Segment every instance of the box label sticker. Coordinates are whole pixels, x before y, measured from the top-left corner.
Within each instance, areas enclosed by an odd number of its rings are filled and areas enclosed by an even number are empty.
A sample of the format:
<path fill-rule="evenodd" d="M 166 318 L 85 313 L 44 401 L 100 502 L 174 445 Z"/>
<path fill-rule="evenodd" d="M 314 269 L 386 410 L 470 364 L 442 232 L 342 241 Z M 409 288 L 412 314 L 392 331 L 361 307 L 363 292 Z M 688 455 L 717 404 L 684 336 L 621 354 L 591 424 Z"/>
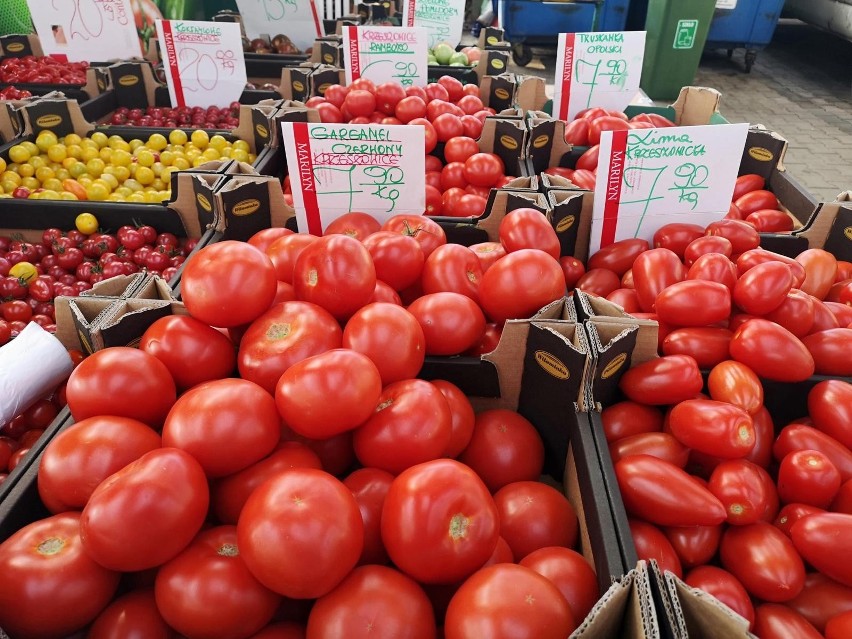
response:
<path fill-rule="evenodd" d="M 593 106 L 621 110 L 627 106 L 638 91 L 642 72 L 646 34 L 643 30 L 627 32 L 565 33 L 559 34 L 553 104 L 553 115 L 563 120 L 572 120 L 579 111 Z"/>
<path fill-rule="evenodd" d="M 699 21 L 690 19 L 688 20 L 679 20 L 676 28 L 673 49 L 691 49 L 694 47 Z"/>
<path fill-rule="evenodd" d="M 663 225 L 673 222 L 683 222 L 704 225 L 724 217 L 729 207 L 748 129 L 748 124 L 715 125 L 604 132 L 601 137 L 600 160 L 595 191 L 590 248 L 590 254 L 621 239 L 640 238 L 652 241 L 654 232 Z"/>
<path fill-rule="evenodd" d="M 324 32 L 314 0 L 236 0 L 237 5 L 247 37 L 251 39 L 266 36 L 273 38 L 278 35 L 286 35 L 298 50 L 289 53 L 301 53 L 311 46 L 316 38 L 324 36 Z"/>
<path fill-rule="evenodd" d="M 238 101 L 245 87 L 247 79 L 239 24 L 226 22 L 182 21 L 171 21 L 157 20 L 156 25 L 171 102 L 176 106 L 210 106 L 212 94 L 220 104 Z"/>
<path fill-rule="evenodd" d="M 736 8 L 739 0 L 717 0 L 715 7 L 716 9 L 727 10 L 732 10 Z"/>
<path fill-rule="evenodd" d="M 464 0 L 404 0 L 403 9 L 402 25 L 408 27 L 422 27 L 426 29 L 428 37 L 428 44 L 430 48 L 442 42 L 449 44 L 453 48 L 459 44 L 462 36 L 465 4 Z"/>
<path fill-rule="evenodd" d="M 282 139 L 292 184 L 294 204 L 299 231 L 320 235 L 331 221 L 350 211 L 368 212 L 381 222 L 401 213 L 422 215 L 425 208 L 425 133 L 422 127 L 399 125 L 346 125 L 282 122 Z"/>
<path fill-rule="evenodd" d="M 426 29 L 419 27 L 363 27 L 349 26 L 344 29 L 344 61 L 346 85 L 361 77 L 372 80 L 376 85 L 387 82 L 399 82 L 403 87 L 414 86 L 425 86 L 428 82 L 427 73 L 428 69 L 427 60 L 428 41 Z"/>
<path fill-rule="evenodd" d="M 72 61 L 87 61 L 141 57 L 142 51 L 134 17 L 134 10 L 130 0 L 93 0 L 85 2 L 78 0 L 27 0 L 31 16 L 45 55 L 53 55 Z"/>

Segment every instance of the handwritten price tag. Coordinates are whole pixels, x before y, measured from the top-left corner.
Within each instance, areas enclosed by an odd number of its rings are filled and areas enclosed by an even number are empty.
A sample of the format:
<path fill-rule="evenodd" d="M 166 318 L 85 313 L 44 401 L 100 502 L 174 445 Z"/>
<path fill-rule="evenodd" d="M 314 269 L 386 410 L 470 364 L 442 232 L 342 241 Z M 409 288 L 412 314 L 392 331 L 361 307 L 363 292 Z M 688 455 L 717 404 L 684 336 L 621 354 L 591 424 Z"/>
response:
<path fill-rule="evenodd" d="M 241 16 L 246 35 L 252 39 L 265 35 L 272 37 L 281 34 L 288 36 L 295 46 L 303 51 L 312 45 L 315 39 L 325 34 L 324 33 L 314 0 L 237 0 L 237 6 Z"/>
<path fill-rule="evenodd" d="M 556 75 L 554 87 L 553 114 L 560 119 L 571 120 L 581 110 L 595 106 L 620 110 L 628 105 L 639 89 L 643 63 L 646 33 L 642 31 L 624 32 L 563 33 L 559 35 L 557 54 Z"/>
<path fill-rule="evenodd" d="M 424 131 L 422 127 L 393 125 L 343 125 L 282 122 L 282 136 L 292 188 L 299 230 L 320 236 L 331 221 L 350 211 L 368 212 L 382 222 L 399 213 L 423 214 L 425 207 L 425 150 Z"/>
<path fill-rule="evenodd" d="M 140 57 L 142 53 L 133 10 L 130 0 L 28 0 L 33 23 L 45 54 L 63 56 L 70 61 L 89 61 Z"/>
<path fill-rule="evenodd" d="M 672 221 L 705 225 L 722 218 L 728 212 L 749 125 L 739 124 L 698 126 L 604 132 L 601 137 L 600 156 L 595 193 L 590 248 L 590 254 L 621 239 L 638 237 L 651 241 L 656 230 Z"/>
<path fill-rule="evenodd" d="M 239 25 L 235 23 L 190 21 L 167 21 L 157 20 L 156 24 L 167 82 L 172 104 L 176 106 L 196 106 L 207 107 L 213 104 L 226 104 L 239 99 L 245 87 L 247 79 Z"/>
<path fill-rule="evenodd" d="M 428 37 L 425 29 L 421 27 L 360 27 L 350 26 L 344 28 L 344 65 L 347 85 L 361 77 L 367 78 L 378 84 L 391 81 L 397 82 L 405 86 L 427 86 L 427 63 Z"/>
<path fill-rule="evenodd" d="M 404 0 L 402 24 L 407 27 L 422 27 L 427 30 L 428 38 L 428 44 L 430 48 L 441 42 L 446 42 L 455 48 L 461 40 L 463 28 L 465 4 L 464 0 Z"/>

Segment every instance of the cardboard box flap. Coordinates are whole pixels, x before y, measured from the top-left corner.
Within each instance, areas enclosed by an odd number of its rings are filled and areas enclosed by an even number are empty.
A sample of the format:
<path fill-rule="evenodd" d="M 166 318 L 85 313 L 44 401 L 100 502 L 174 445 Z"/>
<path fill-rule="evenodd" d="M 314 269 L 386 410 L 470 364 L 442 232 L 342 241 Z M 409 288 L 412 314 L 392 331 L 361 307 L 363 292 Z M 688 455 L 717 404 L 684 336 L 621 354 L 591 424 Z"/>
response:
<path fill-rule="evenodd" d="M 674 110 L 676 118 L 675 123 L 682 126 L 704 125 L 710 124 L 711 119 L 718 110 L 721 99 L 721 93 L 715 89 L 707 87 L 687 86 L 682 88 L 676 101 L 671 105 Z"/>
<path fill-rule="evenodd" d="M 550 209 L 548 216 L 560 242 L 561 254 L 565 256 L 573 256 L 585 263 L 588 255 L 589 243 L 593 213 L 594 193 L 590 191 L 580 190 L 552 190 L 547 193 L 548 205 Z"/>
<path fill-rule="evenodd" d="M 103 344 L 100 340 L 97 327 L 102 318 L 108 314 L 113 305 L 122 302 L 116 298 L 109 297 L 77 298 L 57 297 L 55 303 L 56 323 L 57 327 L 56 336 L 66 348 L 80 350 L 86 354 L 90 354 L 102 348 Z"/>
<path fill-rule="evenodd" d="M 542 172 L 538 176 L 540 180 L 541 188 L 543 192 L 547 192 L 551 190 L 584 190 L 577 186 L 568 178 L 558 175 L 554 175 Z"/>
<path fill-rule="evenodd" d="M 180 171 L 172 174 L 172 196 L 167 206 L 179 216 L 186 231 L 187 237 L 198 238 L 209 228 L 215 228 L 217 223 L 217 215 L 214 209 L 214 192 L 216 187 L 224 178 L 222 174 L 205 172 L 188 172 Z"/>
<path fill-rule="evenodd" d="M 844 199 L 829 203 L 822 203 L 805 227 L 800 231 L 794 233 L 794 237 L 805 238 L 809 248 L 822 248 L 830 252 L 839 260 L 852 261 L 852 205 L 849 201 L 850 193 L 846 192 L 837 196 Z"/>
<path fill-rule="evenodd" d="M 112 65 L 107 68 L 113 90 L 116 96 L 117 104 L 131 108 L 142 108 L 156 104 L 156 91 L 160 84 L 154 76 L 152 67 L 149 62 L 124 62 Z"/>
<path fill-rule="evenodd" d="M 221 222 L 218 228 L 224 232 L 224 239 L 230 239 L 246 241 L 257 232 L 263 229 L 274 227 L 284 227 L 288 220 L 295 217 L 295 210 L 284 201 L 280 180 L 267 176 L 240 175 L 230 177 L 218 187 L 215 196 L 217 209 L 221 214 Z"/>
<path fill-rule="evenodd" d="M 785 171 L 783 162 L 788 146 L 787 140 L 778 133 L 768 130 L 761 125 L 752 125 L 748 131 L 739 170 L 739 175 L 750 174 L 758 174 L 768 180 L 775 170 L 782 172 Z"/>
<path fill-rule="evenodd" d="M 544 320 L 558 320 L 576 323 L 577 317 L 573 301 L 570 297 L 564 297 L 549 304 L 541 309 L 531 318 L 533 321 Z"/>
<path fill-rule="evenodd" d="M 145 273 L 140 272 L 129 275 L 120 275 L 109 278 L 96 283 L 91 289 L 84 291 L 79 295 L 82 297 L 127 297 L 148 277 Z"/>
<path fill-rule="evenodd" d="M 548 100 L 546 93 L 546 83 L 544 79 L 539 77 L 531 76 L 516 75 L 515 104 L 524 110 L 541 111 L 544 107 Z"/>
<path fill-rule="evenodd" d="M 99 320 L 96 327 L 99 333 L 99 341 L 103 348 L 118 346 L 138 347 L 140 340 L 147 328 L 160 318 L 175 314 L 186 314 L 185 308 L 182 302 L 150 299 L 127 299 L 120 301 L 111 307 Z"/>
<path fill-rule="evenodd" d="M 661 636 L 676 639 L 687 639 L 688 635 L 685 622 L 677 597 L 670 596 L 661 570 L 656 560 L 652 559 L 648 561 L 649 583 L 652 599 L 654 603 L 661 629 Z"/>
<path fill-rule="evenodd" d="M 639 331 L 639 327 L 635 325 L 598 323 L 593 320 L 584 324 L 593 356 L 589 374 L 590 384 L 594 404 L 593 408 L 597 410 L 614 402 L 618 396 L 618 383 L 623 372 L 630 368 L 632 355 L 636 347 Z"/>
<path fill-rule="evenodd" d="M 132 292 L 128 297 L 134 299 L 168 301 L 176 301 L 172 290 L 166 280 L 159 276 L 154 274 L 146 276 Z"/>
<path fill-rule="evenodd" d="M 36 135 L 43 130 L 49 130 L 53 132 L 59 137 L 74 133 L 84 137 L 94 129 L 94 125 L 86 121 L 77 101 L 60 98 L 54 99 L 40 99 L 20 108 L 24 126 L 23 135 Z"/>
<path fill-rule="evenodd" d="M 518 406 L 518 400 L 520 395 L 523 372 L 522 367 L 512 364 L 512 362 L 522 361 L 526 350 L 527 336 L 529 332 L 529 322 L 525 320 L 509 320 L 505 323 L 499 343 L 493 352 L 481 355 L 481 359 L 492 364 L 499 373 L 498 378 L 500 396 L 498 400 L 500 407 L 514 409 Z"/>
<path fill-rule="evenodd" d="M 563 166 L 562 159 L 574 149 L 572 145 L 565 141 L 565 128 L 566 122 L 548 117 L 534 117 L 527 120 L 529 131 L 527 150 L 527 154 L 532 162 L 533 171 L 537 174 L 552 166 Z"/>
<path fill-rule="evenodd" d="M 690 587 L 670 572 L 666 572 L 663 577 L 667 584 L 671 596 L 679 603 L 689 639 L 754 639 L 755 636 L 748 631 L 748 622 L 712 596 L 700 590 Z"/>
<path fill-rule="evenodd" d="M 23 57 L 31 55 L 37 57 L 42 57 L 44 54 L 38 36 L 33 33 L 28 34 L 11 34 L 0 37 L 0 53 L 4 57 Z"/>

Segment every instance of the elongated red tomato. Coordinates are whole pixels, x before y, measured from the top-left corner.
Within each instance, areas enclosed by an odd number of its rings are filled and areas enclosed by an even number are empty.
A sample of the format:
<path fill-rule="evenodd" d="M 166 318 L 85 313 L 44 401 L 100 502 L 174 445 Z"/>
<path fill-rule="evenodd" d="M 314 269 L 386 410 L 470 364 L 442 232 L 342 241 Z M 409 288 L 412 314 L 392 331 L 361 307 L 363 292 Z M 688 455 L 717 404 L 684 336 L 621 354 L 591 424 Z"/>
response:
<path fill-rule="evenodd" d="M 822 249 L 808 249 L 797 256 L 795 260 L 805 268 L 805 279 L 800 288 L 805 292 L 821 300 L 825 298 L 834 282 L 837 270 L 837 259 L 830 253 Z"/>
<path fill-rule="evenodd" d="M 679 578 L 683 576 L 682 567 L 678 556 L 670 542 L 660 529 L 639 519 L 629 519 L 629 525 L 636 552 L 638 558 L 646 560 L 655 559 L 659 565 L 661 570 L 671 572 Z"/>
<path fill-rule="evenodd" d="M 751 415 L 755 414 L 763 404 L 764 393 L 762 385 L 759 379 L 752 370 L 743 364 L 732 360 L 726 360 L 713 367 L 709 374 L 707 383 L 710 396 L 713 400 L 730 403 L 744 410 Z"/>
<path fill-rule="evenodd" d="M 716 327 L 692 327 L 673 330 L 663 339 L 662 350 L 663 355 L 687 355 L 695 359 L 699 367 L 703 369 L 711 368 L 729 358 L 729 343 L 733 333 L 728 329 Z"/>
<path fill-rule="evenodd" d="M 746 222 L 753 225 L 760 233 L 780 233 L 793 231 L 794 225 L 794 220 L 792 216 L 786 212 L 775 209 L 761 209 L 748 214 L 745 218 Z"/>
<path fill-rule="evenodd" d="M 799 338 L 808 334 L 813 326 L 815 311 L 813 297 L 795 288 L 790 290 L 785 299 L 777 308 L 765 315 L 765 318 L 782 326 Z"/>
<path fill-rule="evenodd" d="M 723 219 L 713 222 L 706 227 L 705 234 L 711 236 L 715 235 L 724 237 L 731 242 L 733 255 L 738 255 L 744 252 L 758 247 L 760 242 L 759 233 L 752 225 L 740 220 Z M 741 209 L 744 216 L 747 212 Z"/>
<path fill-rule="evenodd" d="M 737 281 L 737 268 L 730 260 L 723 255 L 716 253 L 708 253 L 697 258 L 690 267 L 687 274 L 687 279 L 692 280 L 705 280 L 724 284 L 729 290 L 733 292 Z"/>
<path fill-rule="evenodd" d="M 708 563 L 716 554 L 721 538 L 723 525 L 709 526 L 666 527 L 662 529 L 678 556 L 683 567 L 688 569 Z"/>
<path fill-rule="evenodd" d="M 742 526 L 732 526 L 724 533 L 720 547 L 720 556 L 723 567 L 733 574 L 753 597 L 772 602 L 782 602 L 790 600 L 799 594 L 804 587 L 805 571 L 803 562 L 792 542 L 779 530 L 770 524 L 762 522 Z"/>
<path fill-rule="evenodd" d="M 703 382 L 696 361 L 691 357 L 684 355 L 671 355 L 653 359 L 631 368 L 622 375 L 619 386 L 628 398 L 634 401 L 647 404 L 660 405 L 674 404 L 693 397 L 702 390 Z"/>
<path fill-rule="evenodd" d="M 792 258 L 760 248 L 745 251 L 736 258 L 736 265 L 740 274 L 745 273 L 756 265 L 772 261 L 777 261 L 786 264 L 790 269 L 793 276 L 794 287 L 799 288 L 805 279 L 805 271 L 802 265 Z"/>
<path fill-rule="evenodd" d="M 775 195 L 771 192 L 764 189 L 757 189 L 745 193 L 734 200 L 735 205 L 739 208 L 743 215 L 746 216 L 755 211 L 763 209 L 779 209 L 779 203 Z"/>
<path fill-rule="evenodd" d="M 669 285 L 658 294 L 655 303 L 655 310 L 660 320 L 674 326 L 685 326 L 694 327 L 715 324 L 724 320 L 731 314 L 731 295 L 729 290 L 724 284 L 698 279 L 689 279 Z"/>
<path fill-rule="evenodd" d="M 727 522 L 733 525 L 744 525 L 754 523 L 761 520 L 771 499 L 772 482 L 767 472 L 759 466 L 743 459 L 722 461 L 712 472 L 708 485 L 709 491 L 721 501 L 727 511 Z"/>
<path fill-rule="evenodd" d="M 755 612 L 755 622 L 753 628 L 754 633 L 762 639 L 785 639 L 793 637 L 800 639 L 821 639 L 822 635 L 802 616 L 786 605 L 768 603 L 758 606 Z"/>
<path fill-rule="evenodd" d="M 717 525 L 726 519 L 725 507 L 707 489 L 683 470 L 665 461 L 646 455 L 636 455 L 622 459 L 614 465 L 618 482 L 627 511 L 652 523 L 667 526 Z"/>
<path fill-rule="evenodd" d="M 648 312 L 653 311 L 657 296 L 667 287 L 686 278 L 686 270 L 677 254 L 665 248 L 656 248 L 644 252 L 638 255 L 633 263 L 632 270 L 635 288 L 643 309 Z"/>
<path fill-rule="evenodd" d="M 555 259 L 559 259 L 561 251 L 559 240 L 555 231 L 542 212 L 531 208 L 520 208 L 508 212 L 500 222 L 499 231 L 500 242 L 509 253 L 522 249 L 537 249 L 545 252 Z"/>
<path fill-rule="evenodd" d="M 768 320 L 756 318 L 745 321 L 735 332 L 731 341 L 730 350 L 732 358 L 747 365 L 759 376 L 771 380 L 792 382 L 801 381 L 813 375 L 815 366 L 813 357 L 801 341 L 786 329 Z"/>
<path fill-rule="evenodd" d="M 818 513 L 827 512 L 823 509 L 805 504 L 787 503 L 779 512 L 772 524 L 790 538 L 790 530 L 794 524 L 804 517 Z"/>
<path fill-rule="evenodd" d="M 826 380 L 816 385 L 808 394 L 808 403 L 809 413 L 814 422 L 815 427 L 834 438 L 852 451 L 852 384 L 841 380 Z"/>
<path fill-rule="evenodd" d="M 732 254 L 732 246 L 729 240 L 720 236 L 703 236 L 694 240 L 686 247 L 683 258 L 686 265 L 690 266 L 700 256 L 706 254 L 720 254 L 730 258 Z"/>
<path fill-rule="evenodd" d="M 692 399 L 681 402 L 672 408 L 669 414 L 669 427 L 673 435 L 687 447 L 713 456 L 730 459 L 743 457 L 749 453 L 755 444 L 755 437 L 752 419 L 743 409 L 727 402 L 699 399 Z"/>
<path fill-rule="evenodd" d="M 813 427 L 801 424 L 791 424 L 784 428 L 779 434 L 773 446 L 773 454 L 776 460 L 780 462 L 789 453 L 799 450 L 814 450 L 819 451 L 826 455 L 840 472 L 844 482 L 852 478 L 852 452 L 843 444 L 833 437 Z"/>
<path fill-rule="evenodd" d="M 818 332 L 802 338 L 802 342 L 813 356 L 815 363 L 815 370 L 816 374 L 848 377 L 852 376 L 852 330 L 845 328 L 838 328 Z"/>
<path fill-rule="evenodd" d="M 849 557 L 852 552 L 852 515 L 840 513 L 823 513 L 810 515 L 799 520 L 791 529 L 791 537 L 796 550 L 807 562 L 825 575 L 847 586 L 852 586 L 852 566 L 842 558 Z"/>
<path fill-rule="evenodd" d="M 754 624 L 755 612 L 747 591 L 735 576 L 726 570 L 713 566 L 701 566 L 690 571 L 685 578 L 687 585 L 704 591 L 716 598 L 735 612 L 747 620 L 750 624 Z"/>
<path fill-rule="evenodd" d="M 794 599 L 785 604 L 795 610 L 805 618 L 821 632 L 826 632 L 828 623 L 833 617 L 852 611 L 852 588 L 843 585 L 817 572 L 807 574 L 804 591 Z"/>
<path fill-rule="evenodd" d="M 852 611 L 847 611 L 831 618 L 827 623 L 825 627 L 825 639 L 844 639 L 852 634 Z"/>
<path fill-rule="evenodd" d="M 705 234 L 705 228 L 696 224 L 682 223 L 670 223 L 661 227 L 655 232 L 652 243 L 654 248 L 665 248 L 674 252 L 679 258 L 683 258 L 686 248 L 691 242 Z"/>
<path fill-rule="evenodd" d="M 737 306 L 745 312 L 754 315 L 764 315 L 778 308 L 785 300 L 793 285 L 793 278 L 788 268 L 779 262 L 768 262 L 756 266 L 750 269 L 739 278 L 733 292 L 733 299 Z"/>
<path fill-rule="evenodd" d="M 632 238 L 617 241 L 600 249 L 589 258 L 587 265 L 588 269 L 599 268 L 605 268 L 615 272 L 620 277 L 631 268 L 637 256 L 650 248 L 646 240 L 639 238 Z"/>
<path fill-rule="evenodd" d="M 747 193 L 763 189 L 765 184 L 765 180 L 762 176 L 755 174 L 745 174 L 739 176 L 736 180 L 732 200 L 735 201 Z"/>
<path fill-rule="evenodd" d="M 631 455 L 640 454 L 650 455 L 667 461 L 681 468 L 686 466 L 689 456 L 689 450 L 669 433 L 658 432 L 641 433 L 616 440 L 609 445 L 609 450 L 613 463 Z"/>
<path fill-rule="evenodd" d="M 401 473 L 392 483 L 383 507 L 381 523 L 383 541 L 390 557 L 399 568 L 422 583 L 456 583 L 474 573 L 491 556 L 499 536 L 499 517 L 494 501 L 484 484 L 469 467 L 453 460 L 442 459 L 415 466 Z"/>
<path fill-rule="evenodd" d="M 610 405 L 601 411 L 601 420 L 606 441 L 610 443 L 623 438 L 642 433 L 662 431 L 663 416 L 660 410 L 655 407 L 627 400 Z"/>

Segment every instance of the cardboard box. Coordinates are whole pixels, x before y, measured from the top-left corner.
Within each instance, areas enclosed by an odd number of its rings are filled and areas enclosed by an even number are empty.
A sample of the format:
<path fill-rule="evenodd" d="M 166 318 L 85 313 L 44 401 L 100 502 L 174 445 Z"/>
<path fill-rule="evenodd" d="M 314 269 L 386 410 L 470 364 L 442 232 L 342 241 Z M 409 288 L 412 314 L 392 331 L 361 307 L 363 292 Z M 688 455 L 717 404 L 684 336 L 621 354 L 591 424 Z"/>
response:
<path fill-rule="evenodd" d="M 840 194 L 835 202 L 820 203 L 811 217 L 803 227 L 789 234 L 761 234 L 761 247 L 793 258 L 808 248 L 822 248 L 830 252 L 839 260 L 852 261 L 852 192 L 845 192 Z"/>

